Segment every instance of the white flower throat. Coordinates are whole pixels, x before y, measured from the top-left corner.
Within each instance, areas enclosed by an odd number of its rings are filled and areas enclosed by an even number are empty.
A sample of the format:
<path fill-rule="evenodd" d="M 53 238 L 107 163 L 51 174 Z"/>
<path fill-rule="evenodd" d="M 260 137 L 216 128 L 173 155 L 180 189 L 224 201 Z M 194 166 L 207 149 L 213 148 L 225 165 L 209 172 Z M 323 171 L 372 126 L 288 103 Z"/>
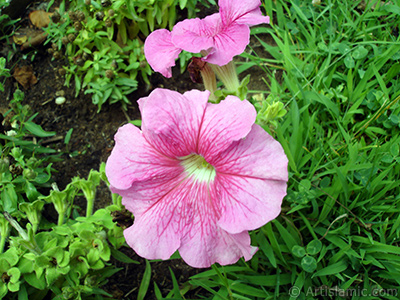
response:
<path fill-rule="evenodd" d="M 184 168 L 186 174 L 187 172 L 188 177 L 193 177 L 196 181 L 201 182 L 212 182 L 216 176 L 216 172 L 214 167 L 206 161 L 204 157 L 200 155 L 196 154 L 191 154 L 180 158 L 181 164 Z"/>

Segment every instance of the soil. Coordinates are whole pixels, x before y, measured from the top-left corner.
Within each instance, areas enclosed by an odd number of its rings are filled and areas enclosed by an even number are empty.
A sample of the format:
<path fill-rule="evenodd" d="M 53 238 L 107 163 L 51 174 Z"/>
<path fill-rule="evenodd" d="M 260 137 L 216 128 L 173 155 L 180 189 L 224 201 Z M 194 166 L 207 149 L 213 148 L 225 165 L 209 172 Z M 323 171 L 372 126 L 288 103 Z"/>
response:
<path fill-rule="evenodd" d="M 45 131 L 54 131 L 58 134 L 47 141 L 49 146 L 60 151 L 62 160 L 53 164 L 55 171 L 53 178 L 61 190 L 76 176 L 86 178 L 92 168 L 98 170 L 101 161 L 105 163 L 114 145 L 113 137 L 119 127 L 131 120 L 140 119 L 140 115 L 136 102 L 141 97 L 148 95 L 151 90 L 157 87 L 167 88 L 183 92 L 194 88 L 202 89 L 201 85 L 192 83 L 187 72 L 180 74 L 178 67 L 173 68 L 173 78 L 167 79 L 156 73 L 150 78 L 152 87 L 140 82 L 138 90 L 128 96 L 131 103 L 124 112 L 120 104 L 103 105 L 101 111 L 97 113 L 97 107 L 92 103 L 90 95 L 81 93 L 75 98 L 75 90 L 73 82 L 70 87 L 64 86 L 64 78 L 59 75 L 58 69 L 68 62 L 64 59 L 55 60 L 47 52 L 48 46 L 42 45 L 33 50 L 17 51 L 13 54 L 12 59 L 7 66 L 12 72 L 15 66 L 31 65 L 38 82 L 26 90 L 22 87 L 11 77 L 7 79 L 5 92 L 0 95 L 0 109 L 6 110 L 13 93 L 18 88 L 22 89 L 25 94 L 24 104 L 28 104 L 32 111 L 39 113 L 34 122 L 42 126 Z M 131 248 L 123 248 L 120 250 L 133 259 L 139 261 L 140 265 L 132 264 L 123 264 L 116 261 L 111 261 L 115 266 L 124 268 L 109 279 L 109 283 L 103 288 L 112 295 L 114 299 L 136 299 L 139 285 L 142 279 L 145 267 L 144 259 L 137 256 Z M 167 294 L 173 287 L 169 268 L 173 271 L 179 283 L 185 282 L 192 276 L 204 270 L 191 268 L 181 260 L 172 260 L 161 262 L 152 262 L 152 279 L 146 299 L 155 299 L 153 292 L 153 282 L 157 283 L 163 295 Z M 250 89 L 261 90 L 266 90 L 266 85 L 264 80 L 265 74 L 260 68 L 255 68 L 251 70 L 252 78 Z M 111 203 L 110 193 L 106 185 L 101 185 L 97 192 L 95 208 L 101 208 Z M 2 40 L 0 44 L 0 56 L 14 50 L 12 45 Z M 194 290 L 185 296 L 189 299 L 194 299 L 206 296 L 205 290 Z M 61 90 L 67 101 L 59 106 L 55 101 Z M 64 143 L 65 134 L 73 127 L 73 132 L 68 147 Z M 254 38 L 252 44 L 255 51 L 262 48 Z M 78 199 L 77 205 L 84 211 L 85 207 L 84 201 Z M 257 53 L 265 57 L 266 53 Z M 29 26 L 26 22 L 21 24 Z"/>

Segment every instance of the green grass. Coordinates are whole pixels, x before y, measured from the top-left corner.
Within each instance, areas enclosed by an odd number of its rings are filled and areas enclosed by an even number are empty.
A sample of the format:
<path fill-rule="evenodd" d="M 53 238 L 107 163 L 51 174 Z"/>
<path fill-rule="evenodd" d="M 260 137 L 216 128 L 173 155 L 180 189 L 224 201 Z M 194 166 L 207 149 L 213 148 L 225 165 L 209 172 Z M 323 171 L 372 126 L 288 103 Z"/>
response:
<path fill-rule="evenodd" d="M 263 58 L 254 53 L 242 55 L 248 60 L 238 68 L 261 67 L 265 72 L 265 80 L 270 90 L 264 93 L 283 102 L 288 112 L 271 132 L 282 144 L 289 159 L 290 177 L 281 215 L 275 220 L 251 234 L 253 243 L 260 249 L 250 262 L 242 261 L 233 266 L 217 267 L 192 277 L 189 283 L 194 287 L 200 287 L 211 294 L 209 299 L 322 299 L 383 299 L 398 299 L 400 292 L 400 162 L 399 98 L 400 44 L 398 33 L 400 22 L 400 0 L 383 5 L 378 1 L 371 1 L 362 9 L 360 1 L 322 1 L 322 5 L 312 6 L 311 1 L 289 0 L 263 1 L 264 8 L 274 21 L 271 25 L 253 28 L 252 32 L 270 56 Z M 275 40 L 273 45 L 264 42 L 267 34 Z"/>

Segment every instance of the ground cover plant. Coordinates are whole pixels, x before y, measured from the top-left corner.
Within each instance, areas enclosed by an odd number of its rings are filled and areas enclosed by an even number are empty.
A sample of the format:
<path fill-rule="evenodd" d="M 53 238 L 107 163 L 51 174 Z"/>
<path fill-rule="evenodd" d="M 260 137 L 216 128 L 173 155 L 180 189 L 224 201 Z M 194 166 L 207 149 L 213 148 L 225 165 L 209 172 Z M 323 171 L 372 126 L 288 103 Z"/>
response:
<path fill-rule="evenodd" d="M 329 1 L 277 0 L 262 2 L 262 11 L 271 18 L 270 23 L 251 28 L 252 41 L 240 58 L 235 58 L 238 73 L 243 80 L 234 84 L 210 84 L 213 94 L 211 101 L 221 105 L 228 94 L 249 100 L 257 110 L 256 122 L 281 144 L 288 159 L 288 185 L 281 212 L 277 218 L 250 233 L 251 245 L 259 248 L 249 261 L 242 259 L 231 265 L 216 264 L 184 281 L 180 280 L 172 270 L 165 276 L 172 279 L 173 287 L 167 292 L 160 289 L 160 282 L 153 280 L 155 261 L 147 261 L 141 282 L 137 286 L 139 299 L 211 299 L 398 299 L 400 280 L 400 207 L 400 172 L 399 98 L 400 45 L 399 41 L 400 1 Z M 124 243 L 121 230 L 113 221 L 110 212 L 122 210 L 121 198 L 114 194 L 110 205 L 93 213 L 94 192 L 101 179 L 108 183 L 103 166 L 99 172 L 93 170 L 87 180 L 76 178 L 64 189 L 58 192 L 55 185 L 51 188 L 51 161 L 57 158 L 51 148 L 40 147 L 29 138 L 41 139 L 53 135 L 34 123 L 35 115 L 27 114 L 20 91 L 13 99 L 13 118 L 17 120 L 14 132 L 1 134 L 2 210 L 9 212 L 22 228 L 14 229 L 5 218 L 1 218 L 3 242 L 1 292 L 9 297 L 25 297 L 40 290 L 55 297 L 71 299 L 92 298 L 100 299 L 110 297 L 100 288 L 117 269 L 109 264 L 110 254 L 127 263 L 135 262 L 117 251 Z M 58 218 L 44 223 L 38 223 L 45 202 L 54 203 Z M 81 193 L 88 201 L 84 216 L 79 216 L 72 203 L 75 193 Z M 266 90 L 252 84 L 252 69 L 263 69 Z M 113 177 L 114 189 L 124 195 L 122 183 Z M 13 175 L 9 166 L 13 163 L 21 167 L 23 173 Z M 210 72 L 195 58 L 194 63 L 199 72 Z M 35 261 L 35 272 L 27 261 Z M 202 77 L 207 88 L 207 73 Z M 37 245 L 42 253 L 34 253 Z M 54 255 L 55 248 L 62 254 Z M 47 180 L 38 182 L 38 176 Z M 177 252 L 172 259 L 178 261 Z M 9 76 L 6 69 L 2 76 Z"/>
<path fill-rule="evenodd" d="M 130 102 L 126 96 L 137 89 L 138 79 L 138 73 L 145 84 L 150 85 L 148 77 L 152 72 L 146 61 L 143 52 L 143 42 L 147 35 L 156 28 L 172 27 L 176 23 L 178 11 L 183 12 L 184 8 L 189 17 L 194 17 L 197 0 L 181 1 L 167 1 L 163 0 L 151 1 L 91 1 L 75 0 L 73 1 L 62 1 L 51 16 L 52 21 L 44 31 L 48 34 L 46 43 L 52 43 L 52 48 L 49 49 L 55 59 L 61 59 L 65 54 L 70 64 L 58 71 L 65 76 L 66 86 L 74 82 L 77 96 L 82 89 L 87 93 L 91 94 L 93 103 L 97 105 L 99 110 L 105 102 L 113 103 L 121 102 L 125 108 Z M 48 9 L 52 8 L 53 0 Z"/>

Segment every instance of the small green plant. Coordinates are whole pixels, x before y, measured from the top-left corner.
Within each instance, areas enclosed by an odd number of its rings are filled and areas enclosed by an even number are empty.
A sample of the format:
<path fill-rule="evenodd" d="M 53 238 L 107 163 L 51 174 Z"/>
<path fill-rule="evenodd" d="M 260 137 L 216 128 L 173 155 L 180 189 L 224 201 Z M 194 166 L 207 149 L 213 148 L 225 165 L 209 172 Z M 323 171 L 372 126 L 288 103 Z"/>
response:
<path fill-rule="evenodd" d="M 96 189 L 101 179 L 105 179 L 103 163 L 100 172 L 92 170 L 86 180 L 76 176 L 68 186 L 61 192 L 53 183 L 53 189 L 48 196 L 39 196 L 33 203 L 23 203 L 19 205 L 19 209 L 23 215 L 17 222 L 8 212 L 0 216 L 1 234 L 11 234 L 8 249 L 0 254 L 2 281 L 0 281 L 0 299 L 6 295 L 10 299 L 27 299 L 35 296 L 36 300 L 50 297 L 55 299 L 100 299 L 104 296 L 112 297 L 100 287 L 106 283 L 108 278 L 120 270 L 109 263 L 111 255 L 126 263 L 136 263 L 117 250 L 123 245 L 125 241 L 121 228 L 113 220 L 113 213 L 122 209 L 121 198 L 113 195 L 113 204 L 93 212 L 93 207 Z M 86 217 L 80 217 L 74 209 L 73 203 L 75 198 L 82 192 L 87 201 Z M 52 203 L 58 214 L 57 225 L 41 217 L 43 208 L 48 203 Z"/>
<path fill-rule="evenodd" d="M 152 72 L 146 61 L 143 50 L 143 42 L 147 35 L 156 28 L 172 27 L 175 23 L 177 18 L 176 14 L 178 7 L 182 10 L 186 9 L 190 18 L 195 14 L 195 6 L 199 0 L 177 0 L 135 1 L 113 0 L 92 1 L 75 0 L 69 2 L 67 9 L 64 0 L 52 18 L 53 22 L 45 29 L 48 34 L 48 41 L 53 43 L 49 50 L 57 60 L 65 55 L 68 59 L 69 65 L 59 71 L 65 75 L 65 82 L 68 86 L 74 81 L 77 95 L 83 88 L 86 94 L 91 94 L 93 103 L 97 105 L 99 111 L 105 102 L 113 103 L 121 102 L 124 108 L 130 103 L 127 96 L 138 88 L 137 76 L 140 75 L 145 84 L 150 85 L 148 77 Z"/>
<path fill-rule="evenodd" d="M 14 93 L 13 99 L 10 103 L 11 109 L 4 114 L 9 120 L 12 129 L 0 135 L 0 148 L 1 152 L 0 165 L 0 187 L 1 197 L 0 210 L 19 216 L 18 205 L 25 202 L 34 202 L 41 194 L 39 190 L 45 188 L 50 188 L 51 181 L 52 163 L 60 158 L 56 150 L 41 145 L 38 139 L 53 136 L 56 132 L 47 132 L 43 130 L 41 126 L 34 123 L 33 121 L 37 114 L 32 114 L 28 106 L 21 103 L 24 98 L 24 93 L 18 90 Z"/>

